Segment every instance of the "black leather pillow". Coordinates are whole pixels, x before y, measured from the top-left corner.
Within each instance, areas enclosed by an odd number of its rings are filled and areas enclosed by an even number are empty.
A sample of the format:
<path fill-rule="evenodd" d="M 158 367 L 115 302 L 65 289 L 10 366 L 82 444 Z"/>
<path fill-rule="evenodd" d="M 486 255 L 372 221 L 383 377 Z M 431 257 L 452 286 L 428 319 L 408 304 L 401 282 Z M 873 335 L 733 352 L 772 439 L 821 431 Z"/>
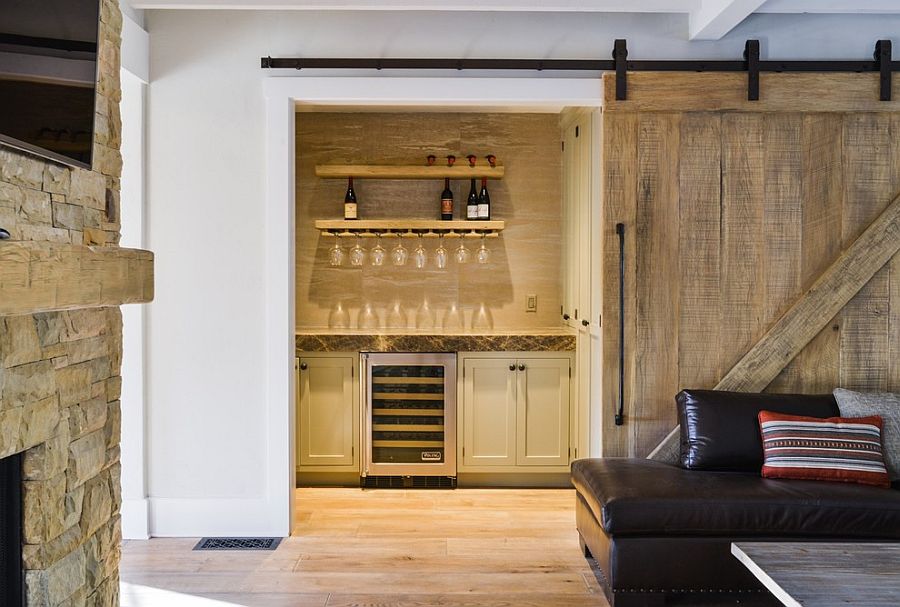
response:
<path fill-rule="evenodd" d="M 680 455 L 681 466 L 686 469 L 746 472 L 760 472 L 763 462 L 763 453 L 759 427 L 758 414 L 762 410 L 793 415 L 822 418 L 838 416 L 839 411 L 833 395 L 799 395 L 756 393 L 743 393 L 707 390 L 683 390 L 676 397 L 681 436 Z"/>

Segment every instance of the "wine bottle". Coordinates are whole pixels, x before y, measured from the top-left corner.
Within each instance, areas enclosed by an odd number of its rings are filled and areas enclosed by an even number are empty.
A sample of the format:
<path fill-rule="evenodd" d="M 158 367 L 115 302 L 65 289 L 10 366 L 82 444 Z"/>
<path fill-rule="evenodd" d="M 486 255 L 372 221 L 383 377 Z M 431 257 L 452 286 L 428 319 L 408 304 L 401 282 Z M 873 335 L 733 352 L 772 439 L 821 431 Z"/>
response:
<path fill-rule="evenodd" d="M 357 220 L 358 218 L 357 200 L 353 185 L 353 178 L 349 177 L 347 190 L 345 195 L 344 206 L 344 220 Z"/>
<path fill-rule="evenodd" d="M 466 209 L 466 220 L 478 220 L 478 209 L 479 201 L 476 185 L 476 179 L 471 179 L 470 191 L 468 197 Z"/>
<path fill-rule="evenodd" d="M 449 178 L 445 178 L 445 186 L 441 196 L 441 220 L 453 220 L 453 195 L 450 187 Z"/>
<path fill-rule="evenodd" d="M 491 212 L 490 197 L 486 185 L 487 179 L 482 177 L 482 185 L 478 200 L 478 220 L 491 220 Z"/>

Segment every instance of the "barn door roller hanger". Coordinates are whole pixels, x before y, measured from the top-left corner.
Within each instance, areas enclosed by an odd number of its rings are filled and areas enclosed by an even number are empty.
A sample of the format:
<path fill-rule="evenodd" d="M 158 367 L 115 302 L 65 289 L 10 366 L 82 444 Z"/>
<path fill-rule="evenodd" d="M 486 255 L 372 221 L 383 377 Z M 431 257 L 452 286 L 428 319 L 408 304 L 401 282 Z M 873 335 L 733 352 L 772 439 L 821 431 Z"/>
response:
<path fill-rule="evenodd" d="M 261 58 L 261 69 L 306 69 L 445 70 L 503 70 L 615 72 L 616 100 L 627 101 L 627 73 L 638 71 L 733 72 L 747 72 L 748 101 L 760 100 L 760 72 L 808 72 L 879 73 L 879 98 L 883 101 L 891 101 L 892 72 L 900 70 L 900 64 L 892 62 L 892 45 L 890 40 L 880 40 L 876 42 L 873 60 L 801 60 L 791 61 L 761 60 L 759 40 L 746 40 L 743 60 L 628 60 L 627 40 L 616 39 L 611 60 L 587 59 L 464 59 L 442 58 L 274 58 L 269 56 Z"/>

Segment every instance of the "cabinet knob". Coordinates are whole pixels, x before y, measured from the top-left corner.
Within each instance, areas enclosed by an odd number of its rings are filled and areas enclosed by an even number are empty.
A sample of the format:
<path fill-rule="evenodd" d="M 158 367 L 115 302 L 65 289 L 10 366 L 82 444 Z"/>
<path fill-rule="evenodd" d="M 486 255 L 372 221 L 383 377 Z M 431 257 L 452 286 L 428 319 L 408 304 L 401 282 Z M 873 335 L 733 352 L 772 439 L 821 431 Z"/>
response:
<path fill-rule="evenodd" d="M 581 324 L 584 326 L 589 326 L 590 324 L 590 322 L 588 320 L 584 319 L 581 322 Z"/>
<path fill-rule="evenodd" d="M 524 371 L 526 368 L 525 364 L 521 364 L 521 362 L 518 366 L 519 371 Z"/>
<path fill-rule="evenodd" d="M 570 315 L 566 313 L 564 313 L 562 317 L 563 317 L 564 320 L 568 320 L 570 319 Z"/>
<path fill-rule="evenodd" d="M 304 362 L 300 364 L 300 368 L 301 370 L 305 370 L 308 368 L 308 364 L 305 362 Z"/>
<path fill-rule="evenodd" d="M 515 363 L 513 363 L 509 365 L 509 370 L 511 371 L 515 371 L 516 367 Z"/>

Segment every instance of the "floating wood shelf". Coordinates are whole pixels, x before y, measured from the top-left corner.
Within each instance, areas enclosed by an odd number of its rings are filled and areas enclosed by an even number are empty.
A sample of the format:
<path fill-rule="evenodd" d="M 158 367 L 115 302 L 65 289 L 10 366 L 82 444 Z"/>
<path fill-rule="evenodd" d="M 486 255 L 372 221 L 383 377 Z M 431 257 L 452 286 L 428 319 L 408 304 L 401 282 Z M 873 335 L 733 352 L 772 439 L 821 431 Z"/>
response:
<path fill-rule="evenodd" d="M 504 167 L 500 165 L 493 168 L 486 164 L 471 167 L 467 164 L 457 164 L 452 167 L 435 165 L 431 166 L 417 165 L 317 165 L 315 171 L 317 177 L 325 179 L 345 179 L 351 177 L 358 179 L 393 179 L 397 180 L 432 179 L 476 179 L 485 178 L 495 180 L 503 179 L 504 173 Z"/>
<path fill-rule="evenodd" d="M 428 234 L 462 235 L 475 237 L 479 237 L 483 234 L 493 237 L 498 235 L 505 227 L 505 221 L 500 220 L 478 221 L 458 220 L 444 221 L 440 220 L 398 219 L 388 220 L 315 220 L 315 228 L 323 232 L 324 236 L 344 233 L 366 235 L 405 235 L 414 236 L 421 233 Z"/>

